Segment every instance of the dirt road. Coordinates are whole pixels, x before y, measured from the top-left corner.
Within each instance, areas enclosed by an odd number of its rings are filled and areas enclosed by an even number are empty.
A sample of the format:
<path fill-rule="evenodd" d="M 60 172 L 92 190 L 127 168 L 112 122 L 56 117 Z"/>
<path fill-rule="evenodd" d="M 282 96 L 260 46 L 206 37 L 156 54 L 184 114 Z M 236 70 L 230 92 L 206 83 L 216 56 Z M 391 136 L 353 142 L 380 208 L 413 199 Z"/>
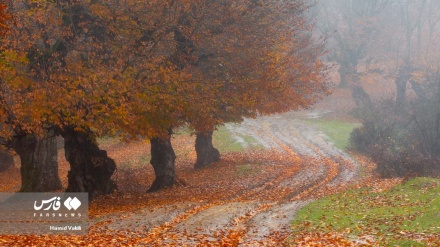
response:
<path fill-rule="evenodd" d="M 234 134 L 237 141 L 246 144 L 242 139 L 246 136 L 251 136 L 262 146 L 266 149 L 272 149 L 289 157 L 289 161 L 274 168 L 280 167 L 280 173 L 275 171 L 263 179 L 256 181 L 251 181 L 249 186 L 241 188 L 231 194 L 223 195 L 223 200 L 204 200 L 199 202 L 189 199 L 151 208 L 145 208 L 127 214 L 106 216 L 95 219 L 90 225 L 96 224 L 96 228 L 104 229 L 108 233 L 134 235 L 137 246 L 278 246 L 282 245 L 289 236 L 289 223 L 294 217 L 296 211 L 318 196 L 329 193 L 356 179 L 358 168 L 357 164 L 344 152 L 336 148 L 326 136 L 309 122 L 300 119 L 309 117 L 313 118 L 319 116 L 315 113 L 289 113 L 245 121 L 238 125 L 227 125 L 227 129 Z"/>

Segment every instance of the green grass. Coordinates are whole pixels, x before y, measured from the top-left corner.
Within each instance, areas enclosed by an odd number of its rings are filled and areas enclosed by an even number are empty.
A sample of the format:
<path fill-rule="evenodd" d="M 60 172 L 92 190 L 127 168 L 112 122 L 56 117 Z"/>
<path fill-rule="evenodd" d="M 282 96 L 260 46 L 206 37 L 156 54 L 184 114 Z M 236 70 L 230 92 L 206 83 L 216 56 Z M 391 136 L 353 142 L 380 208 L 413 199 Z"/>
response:
<path fill-rule="evenodd" d="M 213 140 L 214 146 L 221 152 L 219 153 L 228 152 L 235 152 L 240 151 L 244 149 L 243 145 L 236 141 L 232 135 L 227 129 L 226 127 L 222 126 L 221 125 L 213 134 Z"/>
<path fill-rule="evenodd" d="M 374 236 L 375 240 L 379 242 L 380 246 L 420 246 L 427 246 L 425 242 L 418 243 L 407 233 L 432 234 L 440 232 L 440 179 L 426 178 L 416 178 L 396 187 L 389 191 L 381 193 L 375 193 L 369 188 L 363 188 L 349 191 L 318 200 L 299 210 L 291 225 L 299 232 L 320 232 L 327 231 L 346 232 L 349 228 L 350 239 L 362 235 Z"/>
<path fill-rule="evenodd" d="M 173 129 L 173 134 L 176 135 L 190 135 L 194 133 L 187 127 L 189 126 L 182 126 L 176 129 Z"/>
<path fill-rule="evenodd" d="M 249 148 L 260 148 L 263 147 L 259 144 L 257 142 L 252 136 L 244 135 L 240 135 L 239 137 L 245 143 L 240 143 L 231 133 L 226 127 L 222 126 L 221 125 L 213 134 L 213 140 L 214 146 L 221 152 L 219 153 L 230 152 L 236 152 L 244 150 L 246 145 Z"/>
<path fill-rule="evenodd" d="M 318 121 L 313 121 L 313 125 L 314 124 L 328 136 L 334 143 L 336 147 L 342 150 L 346 150 L 348 147 L 350 135 L 354 128 L 358 127 L 361 125 L 358 123 L 353 123 L 341 121 L 337 121 L 333 120 L 332 121 L 320 120 L 316 120 Z"/>
<path fill-rule="evenodd" d="M 225 126 L 221 126 L 213 132 L 213 143 L 214 147 L 218 149 L 220 153 L 231 152 L 238 152 L 243 150 L 247 148 L 257 149 L 263 146 L 257 142 L 252 136 L 246 135 L 239 135 L 238 138 L 233 135 Z M 187 127 L 180 127 L 174 131 L 176 135 L 186 135 L 190 136 L 195 134 Z M 240 142 L 236 139 L 243 140 Z"/>

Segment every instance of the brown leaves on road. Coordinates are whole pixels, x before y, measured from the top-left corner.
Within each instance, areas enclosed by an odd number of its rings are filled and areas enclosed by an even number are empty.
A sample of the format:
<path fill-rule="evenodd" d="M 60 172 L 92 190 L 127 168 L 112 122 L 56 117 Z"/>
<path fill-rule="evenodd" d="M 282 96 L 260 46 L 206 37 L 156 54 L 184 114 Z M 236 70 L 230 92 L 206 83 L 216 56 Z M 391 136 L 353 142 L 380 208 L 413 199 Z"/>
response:
<path fill-rule="evenodd" d="M 100 197 L 89 205 L 90 228 L 88 236 L 0 236 L 0 245 L 13 246 L 131 246 L 135 245 L 158 246 L 236 246 L 279 246 L 285 244 L 287 238 L 291 237 L 288 229 L 272 232 L 267 237 L 246 242 L 246 233 L 250 229 L 249 222 L 254 216 L 274 209 L 277 204 L 323 196 L 343 190 L 345 186 L 328 184 L 336 179 L 341 169 L 348 169 L 350 165 L 324 158 L 319 159 L 292 155 L 292 151 L 282 152 L 263 150 L 223 154 L 221 161 L 206 169 L 194 170 L 195 155 L 187 138 L 176 137 L 174 141 L 186 148 L 177 150 L 183 154 L 177 161 L 176 171 L 183 184 L 159 192 L 146 194 L 147 190 L 154 178 L 154 171 L 149 163 L 148 144 L 141 142 L 122 145 L 108 141 L 103 144 L 109 151 L 109 155 L 119 162 L 119 167 L 114 176 L 120 189 L 112 195 Z M 196 226 L 188 228 L 181 227 L 198 216 L 218 208 L 232 209 L 225 214 L 231 214 L 240 204 L 250 208 L 232 215 L 226 219 L 219 219 L 218 228 L 206 229 Z M 340 237 L 336 236 L 305 236 L 297 241 L 315 242 L 320 237 L 329 241 L 339 241 Z M 5 191 L 12 191 L 13 184 L 20 185 L 19 179 L 13 181 L 0 179 L 0 187 Z M 7 172 L 17 176 L 16 168 Z M 153 214 L 157 215 L 157 219 L 147 219 Z M 66 164 L 61 161 L 60 170 Z M 225 220 L 225 224 L 221 225 L 221 220 Z M 140 215 L 145 218 L 135 218 Z M 7 188 L 5 182 L 10 183 Z"/>

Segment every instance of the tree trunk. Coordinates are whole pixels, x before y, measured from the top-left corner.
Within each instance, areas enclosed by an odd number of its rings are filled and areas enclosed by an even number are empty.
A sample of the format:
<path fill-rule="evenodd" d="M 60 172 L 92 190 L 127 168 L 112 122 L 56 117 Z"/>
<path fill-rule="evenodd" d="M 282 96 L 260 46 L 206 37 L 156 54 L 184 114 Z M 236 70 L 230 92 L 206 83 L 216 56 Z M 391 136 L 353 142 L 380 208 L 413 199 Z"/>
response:
<path fill-rule="evenodd" d="M 413 90 L 421 100 L 426 100 L 427 98 L 426 93 L 422 86 L 418 83 L 413 80 L 408 81 L 410 82 L 411 87 Z"/>
<path fill-rule="evenodd" d="M 356 67 L 348 63 L 346 64 L 341 64 L 339 69 L 338 71 L 340 75 L 340 80 L 339 87 L 345 87 L 349 85 L 357 82 L 358 80 L 359 75 L 358 75 Z"/>
<path fill-rule="evenodd" d="M 14 149 L 19 156 L 21 161 L 21 172 L 22 186 L 19 192 L 45 192 L 57 190 L 62 188 L 61 182 L 58 175 L 58 164 L 57 155 L 58 157 L 56 138 L 51 130 L 45 137 L 38 137 L 34 134 L 30 134 L 15 138 L 13 145 Z"/>
<path fill-rule="evenodd" d="M 6 152 L 0 149 L 0 172 L 6 171 L 8 169 L 13 165 L 14 161 L 12 156 Z"/>
<path fill-rule="evenodd" d="M 365 91 L 361 86 L 357 85 L 352 88 L 352 95 L 358 107 L 366 109 L 371 109 L 373 106 L 370 96 Z"/>
<path fill-rule="evenodd" d="M 68 173 L 68 187 L 65 192 L 88 192 L 91 199 L 92 199 L 99 195 L 108 194 L 112 193 L 116 188 L 116 184 L 110 179 L 116 169 L 116 165 L 113 159 L 109 158 L 106 151 L 99 148 L 94 137 L 93 137 L 87 133 L 76 131 L 72 129 L 67 129 L 63 132 L 65 153 L 66 160 L 70 163 L 70 170 Z"/>
<path fill-rule="evenodd" d="M 398 79 L 395 83 L 396 85 L 396 102 L 398 107 L 400 107 L 404 104 L 405 100 L 406 90 L 407 81 Z"/>
<path fill-rule="evenodd" d="M 399 71 L 395 82 L 396 86 L 396 103 L 398 107 L 402 107 L 405 102 L 406 90 L 407 82 L 411 77 L 411 69 L 410 65 L 406 65 L 399 69 Z"/>
<path fill-rule="evenodd" d="M 151 160 L 150 162 L 154 169 L 156 177 L 148 192 L 153 192 L 173 185 L 177 182 L 177 178 L 175 172 L 175 162 L 176 156 L 172 147 L 170 138 L 150 138 L 151 148 Z"/>
<path fill-rule="evenodd" d="M 213 131 L 208 131 L 210 132 L 201 133 L 197 133 L 196 137 L 195 148 L 197 156 L 197 160 L 194 166 L 195 169 L 203 168 L 210 165 L 211 164 L 220 160 L 220 154 L 218 150 L 213 146 L 212 139 Z"/>
<path fill-rule="evenodd" d="M 339 87 L 346 87 L 348 84 L 348 79 L 347 81 L 348 77 L 347 79 L 348 76 L 347 69 L 341 65 L 340 66 L 340 67 L 338 71 L 340 76 L 340 80 Z"/>

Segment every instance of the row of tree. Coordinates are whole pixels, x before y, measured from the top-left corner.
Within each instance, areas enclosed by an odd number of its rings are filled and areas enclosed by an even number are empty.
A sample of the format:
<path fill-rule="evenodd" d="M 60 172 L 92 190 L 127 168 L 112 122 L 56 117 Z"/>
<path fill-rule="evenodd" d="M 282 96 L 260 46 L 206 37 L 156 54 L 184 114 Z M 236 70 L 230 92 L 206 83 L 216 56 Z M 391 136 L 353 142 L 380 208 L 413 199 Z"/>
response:
<path fill-rule="evenodd" d="M 117 167 L 104 150 L 99 149 L 96 139 L 103 136 L 116 136 L 126 140 L 150 138 L 151 148 L 151 161 L 156 177 L 150 192 L 172 185 L 176 182 L 175 156 L 170 140 L 174 128 L 187 124 L 196 134 L 197 168 L 204 167 L 219 159 L 218 151 L 212 146 L 212 134 L 216 127 L 227 122 L 239 122 L 245 117 L 282 112 L 310 105 L 329 90 L 324 80 L 325 67 L 319 59 L 324 49 L 312 36 L 312 25 L 305 12 L 311 7 L 303 1 L 260 0 L 154 0 L 150 1 L 118 0 L 105 1 L 89 0 L 24 0 L 8 2 L 3 9 L 0 68 L 0 139 L 3 145 L 13 149 L 21 158 L 22 191 L 47 191 L 61 188 L 57 171 L 55 135 L 64 137 L 65 156 L 70 165 L 67 192 L 89 192 L 91 196 L 113 192 L 115 185 L 110 178 Z"/>

